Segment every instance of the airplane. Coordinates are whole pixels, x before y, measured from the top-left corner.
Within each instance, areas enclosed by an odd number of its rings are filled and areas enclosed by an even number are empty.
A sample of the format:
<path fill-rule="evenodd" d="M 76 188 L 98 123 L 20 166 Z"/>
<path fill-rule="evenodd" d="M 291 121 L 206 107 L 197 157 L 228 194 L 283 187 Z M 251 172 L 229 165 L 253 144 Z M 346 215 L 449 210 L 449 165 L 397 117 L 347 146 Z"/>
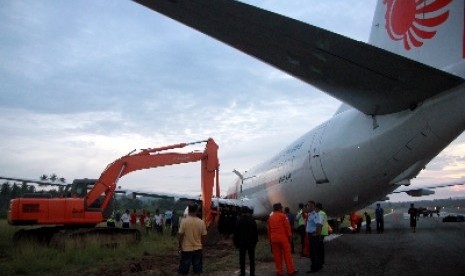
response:
<path fill-rule="evenodd" d="M 378 0 L 368 43 L 363 43 L 299 21 L 239 1 L 227 0 L 132 0 L 146 7 L 186 25 L 283 71 L 344 102 L 332 117 L 297 139 L 271 159 L 243 173 L 237 172 L 238 178 L 222 202 L 253 207 L 255 217 L 266 217 L 272 209 L 272 204 L 279 202 L 295 211 L 298 203 L 313 200 L 322 202 L 328 215 L 335 217 L 355 211 L 381 199 L 402 185 L 408 185 L 431 160 L 465 130 L 465 118 L 463 111 L 465 100 L 465 88 L 464 1 L 453 0 L 409 1 Z"/>

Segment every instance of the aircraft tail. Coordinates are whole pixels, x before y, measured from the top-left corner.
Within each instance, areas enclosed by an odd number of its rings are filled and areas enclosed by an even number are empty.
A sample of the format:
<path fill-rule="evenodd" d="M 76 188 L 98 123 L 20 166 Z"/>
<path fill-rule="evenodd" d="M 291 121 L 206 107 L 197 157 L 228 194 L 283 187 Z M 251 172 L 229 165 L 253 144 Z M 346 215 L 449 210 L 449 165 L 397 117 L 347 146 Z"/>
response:
<path fill-rule="evenodd" d="M 370 44 L 448 72 L 464 78 L 465 74 L 465 28 L 464 1 L 460 0 L 378 0 L 369 41 Z"/>

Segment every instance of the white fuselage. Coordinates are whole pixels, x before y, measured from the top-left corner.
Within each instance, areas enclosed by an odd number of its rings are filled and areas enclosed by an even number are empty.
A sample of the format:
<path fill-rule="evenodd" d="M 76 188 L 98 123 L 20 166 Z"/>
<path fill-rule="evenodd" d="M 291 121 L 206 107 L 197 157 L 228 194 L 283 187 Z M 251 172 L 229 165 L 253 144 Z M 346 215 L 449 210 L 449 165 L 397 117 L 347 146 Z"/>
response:
<path fill-rule="evenodd" d="M 426 101 L 413 110 L 409 110 L 393 114 L 373 116 L 366 115 L 352 108 L 343 111 L 304 135 L 270 160 L 246 172 L 228 192 L 228 198 L 246 199 L 254 209 L 254 215 L 259 217 L 268 215 L 273 203 L 280 202 L 295 212 L 299 203 L 304 203 L 310 200 L 321 202 L 330 216 L 338 216 L 361 208 L 381 199 L 401 184 L 416 176 L 426 164 L 465 130 L 465 115 L 462 110 L 465 105 L 465 84 L 452 90 L 443 93 Z"/>

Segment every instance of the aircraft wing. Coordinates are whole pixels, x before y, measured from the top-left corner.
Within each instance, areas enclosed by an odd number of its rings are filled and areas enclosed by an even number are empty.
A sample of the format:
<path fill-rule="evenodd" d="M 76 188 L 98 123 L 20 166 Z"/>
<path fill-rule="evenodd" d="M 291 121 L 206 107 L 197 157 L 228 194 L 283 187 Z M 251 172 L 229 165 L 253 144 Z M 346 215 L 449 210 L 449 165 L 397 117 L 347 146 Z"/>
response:
<path fill-rule="evenodd" d="M 128 191 L 124 191 L 126 195 L 127 198 L 134 199 L 138 197 L 148 197 L 157 198 L 168 199 L 172 198 L 176 200 L 183 200 L 190 201 L 188 200 L 196 201 L 200 201 L 201 198 L 200 195 L 196 196 L 195 195 L 183 194 L 166 193 L 160 192 L 135 191 L 126 190 Z"/>
<path fill-rule="evenodd" d="M 198 202 L 201 201 L 201 195 L 195 196 L 196 195 L 183 194 L 171 193 L 155 192 L 133 191 L 124 191 L 127 198 L 134 199 L 138 197 L 144 197 L 161 198 L 166 199 L 173 198 L 174 200 L 189 201 L 194 201 Z M 252 209 L 254 206 L 253 201 L 246 199 L 234 199 L 216 198 L 212 198 L 213 205 L 216 207 L 219 203 L 221 205 L 236 206 L 240 207 L 242 206 L 246 206 Z"/>
<path fill-rule="evenodd" d="M 428 98 L 463 83 L 463 79 L 384 50 L 278 14 L 261 9 L 238 1 L 224 0 L 132 0 L 138 3 L 167 16 L 227 44 L 243 52 L 261 60 L 317 88 L 365 113 L 371 115 L 392 113 L 415 107 L 419 103 Z"/>
<path fill-rule="evenodd" d="M 465 185 L 465 183 L 461 182 L 457 182 L 459 183 L 447 183 L 435 185 L 414 189 L 401 189 L 395 190 L 390 193 L 404 193 L 404 192 L 410 196 L 414 197 L 418 197 L 435 194 L 434 193 L 433 189 L 450 187 L 457 186 Z"/>
<path fill-rule="evenodd" d="M 34 183 L 39 185 L 56 186 L 65 186 L 69 185 L 68 183 L 58 182 L 52 182 L 48 180 L 38 180 L 34 179 L 22 178 L 8 177 L 0 176 L 0 179 L 8 180 L 12 181 L 16 181 L 26 183 Z"/>

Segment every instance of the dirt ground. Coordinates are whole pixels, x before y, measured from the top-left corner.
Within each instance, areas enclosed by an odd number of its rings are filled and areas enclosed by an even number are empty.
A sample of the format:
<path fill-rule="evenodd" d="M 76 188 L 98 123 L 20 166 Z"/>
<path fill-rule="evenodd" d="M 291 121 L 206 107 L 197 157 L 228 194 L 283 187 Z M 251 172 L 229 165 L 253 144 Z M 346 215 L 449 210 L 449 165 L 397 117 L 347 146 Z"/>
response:
<path fill-rule="evenodd" d="M 326 262 L 323 270 L 316 274 L 320 275 L 465 275 L 465 223 L 442 223 L 442 217 L 435 217 L 419 218 L 416 234 L 410 231 L 408 218 L 404 215 L 405 210 L 399 210 L 385 218 L 385 230 L 383 234 L 376 234 L 374 222 L 372 223 L 373 233 L 345 234 L 325 244 Z M 176 275 L 179 259 L 178 252 L 166 252 L 159 255 L 147 254 L 138 260 L 133 260 L 128 264 L 116 265 L 112 268 L 105 268 L 85 275 Z M 232 245 L 230 240 L 222 240 L 215 245 L 204 248 L 204 261 L 205 275 L 238 275 L 238 256 Z M 256 264 L 257 268 L 256 275 L 275 275 L 274 264 L 268 257 L 266 260 L 257 260 Z M 310 267 L 310 259 L 294 254 L 293 258 L 296 267 L 303 276 Z M 267 243 L 263 238 L 260 243 Z M 262 248 L 267 248 L 265 244 Z"/>
<path fill-rule="evenodd" d="M 165 252 L 158 254 L 152 254 L 146 253 L 139 259 L 133 259 L 128 263 L 120 264 L 116 264 L 111 268 L 103 268 L 96 271 L 84 271 L 85 275 L 106 276 L 113 275 L 177 275 L 177 271 L 179 263 L 179 254 L 176 250 L 172 252 Z M 214 245 L 204 247 L 204 270 L 207 272 L 203 275 L 238 275 L 239 271 L 238 260 L 238 256 L 234 249 L 231 239 L 225 240 L 223 239 Z M 257 275 L 263 275 L 258 271 L 268 271 L 274 264 L 268 260 L 264 262 L 257 260 L 256 264 L 257 268 Z"/>

